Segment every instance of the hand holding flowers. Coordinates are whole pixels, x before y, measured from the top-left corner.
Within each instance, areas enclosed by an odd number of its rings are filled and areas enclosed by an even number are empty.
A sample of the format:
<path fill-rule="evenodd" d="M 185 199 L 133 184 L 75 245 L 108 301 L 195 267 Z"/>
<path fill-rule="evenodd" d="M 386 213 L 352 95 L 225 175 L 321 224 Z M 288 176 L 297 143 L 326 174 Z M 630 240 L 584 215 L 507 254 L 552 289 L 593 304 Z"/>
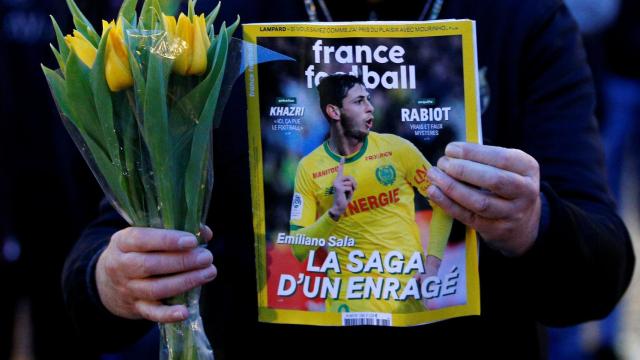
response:
<path fill-rule="evenodd" d="M 174 17 L 163 14 L 157 0 L 146 0 L 138 17 L 135 0 L 125 0 L 115 21 L 103 21 L 101 34 L 97 33 L 73 1 L 67 0 L 76 28 L 71 35 L 64 36 L 53 18 L 58 47 L 51 47 L 61 69 L 57 71 L 42 67 L 66 127 L 83 154 L 107 196 L 131 226 L 160 228 L 183 231 L 193 234 L 203 243 L 202 230 L 213 179 L 211 131 L 218 124 L 225 91 L 234 77 L 225 77 L 226 71 L 237 73 L 238 68 L 229 68 L 230 38 L 238 22 L 228 28 L 223 24 L 216 35 L 213 25 L 219 6 L 207 16 L 195 14 L 195 1 L 189 1 L 188 13 Z M 199 289 L 164 300 L 169 305 L 186 304 L 190 313 L 186 321 L 161 325 L 163 341 L 163 358 L 178 359 L 209 359 L 213 357 L 208 341 L 202 330 L 198 307 Z"/>

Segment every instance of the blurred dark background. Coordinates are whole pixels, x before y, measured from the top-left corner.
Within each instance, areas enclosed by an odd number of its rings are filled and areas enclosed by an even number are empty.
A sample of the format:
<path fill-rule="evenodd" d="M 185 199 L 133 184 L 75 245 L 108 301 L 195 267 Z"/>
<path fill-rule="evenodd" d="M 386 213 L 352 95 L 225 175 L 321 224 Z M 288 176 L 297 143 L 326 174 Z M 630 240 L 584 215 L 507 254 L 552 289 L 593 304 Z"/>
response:
<path fill-rule="evenodd" d="M 85 225 L 95 216 L 102 193 L 61 122 L 40 68 L 41 63 L 52 68 L 57 67 L 48 43 L 56 43 L 49 15 L 54 15 L 64 33 L 70 33 L 73 25 L 64 0 L 0 0 L 0 279 L 2 287 L 0 294 L 0 359 L 97 359 L 101 357 L 78 341 L 64 307 L 60 286 L 61 269 L 66 255 Z M 640 3 L 636 0 L 566 0 L 582 29 L 599 94 L 597 110 L 604 138 L 610 184 L 637 245 L 639 203 L 638 186 L 640 155 L 632 141 L 640 137 Z M 551 329 L 549 333 L 549 354 L 552 359 L 640 359 L 640 287 L 636 277 L 625 300 L 607 320 L 566 329 Z M 77 0 L 78 5 L 97 29 L 101 19 L 113 19 L 120 5 L 120 0 Z M 260 6 L 268 6 L 267 2 L 229 1 L 223 5 L 220 19 L 229 22 L 239 13 L 244 19 L 268 21 L 273 19 L 260 19 Z M 199 1 L 199 11 L 207 11 L 215 5 L 215 1 Z M 233 96 L 242 96 L 237 85 Z M 246 138 L 238 142 L 238 146 L 246 146 Z M 244 111 L 237 103 L 235 110 Z M 114 355 L 101 356 L 113 360 Z M 237 125 L 247 127 L 241 120 Z"/>

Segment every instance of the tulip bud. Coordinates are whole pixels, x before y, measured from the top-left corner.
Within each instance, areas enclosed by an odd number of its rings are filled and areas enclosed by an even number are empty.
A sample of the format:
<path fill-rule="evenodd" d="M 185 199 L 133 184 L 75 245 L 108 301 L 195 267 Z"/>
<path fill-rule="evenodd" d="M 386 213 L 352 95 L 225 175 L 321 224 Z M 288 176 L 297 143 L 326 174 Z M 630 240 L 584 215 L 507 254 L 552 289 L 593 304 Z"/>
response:
<path fill-rule="evenodd" d="M 210 45 L 210 41 L 206 29 L 206 21 L 203 14 L 199 16 L 194 16 L 192 21 L 185 14 L 180 14 L 177 23 L 174 17 L 163 15 L 163 20 L 166 31 L 170 36 L 179 38 L 186 43 L 186 48 L 176 58 L 173 65 L 174 72 L 184 76 L 191 75 L 201 75 L 206 71 L 207 63 L 207 52 Z"/>
<path fill-rule="evenodd" d="M 103 36 L 107 29 L 111 28 L 107 39 L 105 59 L 105 76 L 109 87 L 111 91 L 116 92 L 133 86 L 133 79 L 130 68 L 128 57 L 128 51 L 124 42 L 123 29 L 121 19 L 116 23 L 113 22 L 109 23 L 103 20 Z"/>
<path fill-rule="evenodd" d="M 199 20 L 198 27 L 202 34 L 202 38 L 204 42 L 204 46 L 206 50 L 208 50 L 211 44 L 207 30 L 206 25 L 206 20 L 204 14 L 201 14 L 197 19 Z"/>
<path fill-rule="evenodd" d="M 200 25 L 199 17 L 194 16 L 192 25 L 192 59 L 191 66 L 189 70 L 189 74 L 198 75 L 203 73 L 206 71 L 207 63 L 207 53 L 208 47 L 205 47 L 205 42 L 206 34 L 203 38 L 203 30 Z"/>
<path fill-rule="evenodd" d="M 65 41 L 68 46 L 73 49 L 76 54 L 84 64 L 91 68 L 95 60 L 97 53 L 96 49 L 81 33 L 74 29 L 73 36 L 69 35 L 65 36 Z"/>
<path fill-rule="evenodd" d="M 166 31 L 171 37 L 175 36 L 176 30 L 176 21 L 175 17 L 171 16 L 168 16 L 163 14 L 162 16 L 164 25 Z"/>

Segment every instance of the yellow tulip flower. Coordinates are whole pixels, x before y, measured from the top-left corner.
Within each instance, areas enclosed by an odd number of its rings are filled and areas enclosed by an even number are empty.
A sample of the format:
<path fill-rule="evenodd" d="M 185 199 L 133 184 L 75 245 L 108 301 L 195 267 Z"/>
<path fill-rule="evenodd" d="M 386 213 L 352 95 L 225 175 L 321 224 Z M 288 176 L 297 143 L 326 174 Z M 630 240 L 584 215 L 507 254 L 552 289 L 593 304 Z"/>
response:
<path fill-rule="evenodd" d="M 133 86 L 133 79 L 128 58 L 128 52 L 124 40 L 123 29 L 121 19 L 118 19 L 117 23 L 102 21 L 103 29 L 103 36 L 107 29 L 111 28 L 107 40 L 105 58 L 105 76 L 109 87 L 111 91 L 116 92 Z"/>
<path fill-rule="evenodd" d="M 166 32 L 171 36 L 175 36 L 176 26 L 176 21 L 175 17 L 166 15 L 163 14 L 163 21 Z"/>
<path fill-rule="evenodd" d="M 84 64 L 91 68 L 95 60 L 97 52 L 96 48 L 78 31 L 74 30 L 72 35 L 65 35 L 65 41 L 68 46 L 73 49 L 76 54 Z"/>
<path fill-rule="evenodd" d="M 185 15 L 181 13 L 176 24 L 175 17 L 163 15 L 163 19 L 166 31 L 171 38 L 178 38 L 182 40 L 186 43 L 186 48 L 175 58 L 173 66 L 173 71 L 181 75 L 200 75 L 206 71 L 207 63 L 207 52 L 210 45 L 210 41 L 206 29 L 206 21 L 204 15 L 196 16 L 191 20 Z"/>

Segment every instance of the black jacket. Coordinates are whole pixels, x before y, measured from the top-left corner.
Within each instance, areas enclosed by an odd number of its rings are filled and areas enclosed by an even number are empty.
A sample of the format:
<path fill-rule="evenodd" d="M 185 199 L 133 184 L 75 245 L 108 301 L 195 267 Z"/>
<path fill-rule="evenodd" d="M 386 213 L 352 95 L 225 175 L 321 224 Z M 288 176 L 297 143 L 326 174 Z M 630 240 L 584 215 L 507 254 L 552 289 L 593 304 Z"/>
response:
<path fill-rule="evenodd" d="M 254 351 L 279 358 L 299 357 L 380 358 L 387 352 L 395 357 L 415 355 L 438 358 L 440 354 L 456 358 L 465 353 L 502 358 L 537 358 L 542 355 L 538 325 L 568 325 L 605 316 L 620 299 L 630 280 L 635 260 L 627 230 L 615 211 L 604 181 L 602 153 L 596 122 L 593 116 L 594 96 L 590 74 L 575 23 L 560 0 L 501 0 L 497 1 L 451 0 L 444 3 L 440 18 L 469 18 L 477 21 L 479 68 L 485 68 L 490 90 L 490 105 L 482 117 L 484 143 L 521 149 L 535 157 L 541 165 L 541 189 L 546 200 L 544 228 L 532 249 L 520 258 L 508 258 L 480 243 L 481 316 L 453 319 L 425 326 L 406 328 L 343 328 L 258 324 L 246 126 L 243 98 L 240 85 L 232 96 L 239 99 L 229 105 L 221 128 L 215 133 L 216 179 L 210 224 L 216 237 L 211 246 L 220 276 L 204 288 L 202 303 L 204 323 L 218 358 L 237 358 Z M 150 322 L 121 320 L 109 315 L 99 302 L 95 292 L 94 274 L 95 260 L 114 232 L 126 225 L 107 204 L 102 216 L 87 229 L 67 261 L 64 282 L 68 303 L 77 322 L 99 347 L 113 349 L 136 339 L 151 327 Z M 252 6 L 236 5 L 245 21 L 306 20 L 302 1 L 272 1 Z M 401 1 L 376 8 L 379 19 L 415 20 L 422 9 L 422 1 Z M 337 3 L 327 1 L 335 20 L 367 20 L 369 13 L 343 15 Z"/>

